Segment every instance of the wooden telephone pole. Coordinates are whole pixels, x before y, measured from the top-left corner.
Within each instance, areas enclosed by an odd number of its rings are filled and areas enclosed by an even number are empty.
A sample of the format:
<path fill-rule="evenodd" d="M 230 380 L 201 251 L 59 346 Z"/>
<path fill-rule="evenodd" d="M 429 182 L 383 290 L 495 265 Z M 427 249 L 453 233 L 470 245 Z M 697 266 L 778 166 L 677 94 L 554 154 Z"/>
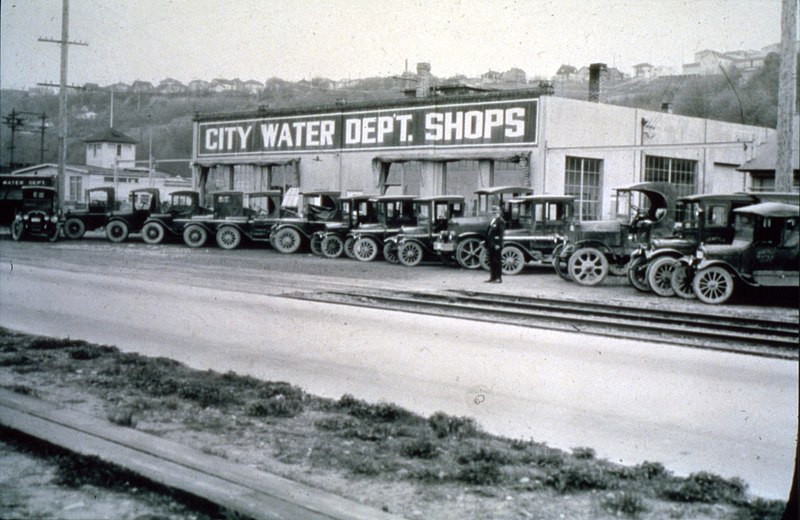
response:
<path fill-rule="evenodd" d="M 796 89 L 797 67 L 797 25 L 799 0 L 783 0 L 782 7 L 781 57 L 779 78 L 777 125 L 777 160 L 776 167 L 775 190 L 787 192 L 792 191 L 793 176 L 792 155 L 798 136 L 793 134 L 793 122 L 794 116 L 797 112 L 797 94 Z"/>
<path fill-rule="evenodd" d="M 40 42 L 58 43 L 61 47 L 59 98 L 59 119 L 58 142 L 58 188 L 59 206 L 63 206 L 64 198 L 68 185 L 65 176 L 65 171 L 67 151 L 67 89 L 68 49 L 69 45 L 79 45 L 88 46 L 88 43 L 68 41 L 69 27 L 69 0 L 62 0 L 62 32 L 60 40 L 39 38 Z"/>

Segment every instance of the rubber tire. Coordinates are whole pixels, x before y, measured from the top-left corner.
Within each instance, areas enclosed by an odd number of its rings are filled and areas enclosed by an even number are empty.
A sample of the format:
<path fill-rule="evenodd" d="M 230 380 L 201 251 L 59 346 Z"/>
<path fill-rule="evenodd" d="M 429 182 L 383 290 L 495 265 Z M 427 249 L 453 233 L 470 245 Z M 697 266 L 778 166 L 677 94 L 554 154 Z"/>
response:
<path fill-rule="evenodd" d="M 340 236 L 334 235 L 328 235 L 323 240 L 321 246 L 321 250 L 324 256 L 328 258 L 339 258 L 344 252 L 344 243 Z"/>
<path fill-rule="evenodd" d="M 356 240 L 352 237 L 347 237 L 344 242 L 344 252 L 347 257 L 351 259 L 356 259 L 354 252 L 354 245 Z"/>
<path fill-rule="evenodd" d="M 21 241 L 24 235 L 24 224 L 22 220 L 15 220 L 11 223 L 11 236 L 14 241 Z"/>
<path fill-rule="evenodd" d="M 524 252 L 519 248 L 515 246 L 505 246 L 501 251 L 501 269 L 503 275 L 515 275 L 520 273 L 526 264 Z"/>
<path fill-rule="evenodd" d="M 396 243 L 392 242 L 385 242 L 382 249 L 382 253 L 385 261 L 391 264 L 398 265 L 400 262 L 398 255 Z"/>
<path fill-rule="evenodd" d="M 315 233 L 311 238 L 309 242 L 309 246 L 311 251 L 313 255 L 318 256 L 323 256 L 322 249 L 321 250 L 322 239 L 319 235 Z"/>
<path fill-rule="evenodd" d="M 458 264 L 465 269 L 475 270 L 480 268 L 480 254 L 484 247 L 483 243 L 484 242 L 476 238 L 468 238 L 460 242 L 459 242 L 455 250 L 455 258 Z"/>
<path fill-rule="evenodd" d="M 281 253 L 286 254 L 292 254 L 298 251 L 302 244 L 300 233 L 296 230 L 292 228 L 282 228 L 275 233 L 274 244 L 275 249 Z"/>
<path fill-rule="evenodd" d="M 165 229 L 160 223 L 154 222 L 150 222 L 145 225 L 142 230 L 141 233 L 143 241 L 148 244 L 155 245 L 160 244 L 164 240 L 166 233 Z"/>
<path fill-rule="evenodd" d="M 409 267 L 414 267 L 419 265 L 422 261 L 424 252 L 421 246 L 415 242 L 405 242 L 403 245 L 398 247 L 398 258 L 403 265 Z"/>
<path fill-rule="evenodd" d="M 648 262 L 645 256 L 637 256 L 628 266 L 627 277 L 631 285 L 636 289 L 642 292 L 651 292 L 651 288 L 647 281 L 647 266 Z"/>
<path fill-rule="evenodd" d="M 671 286 L 671 275 L 676 263 L 676 259 L 668 256 L 662 256 L 649 263 L 646 274 L 649 286 L 656 295 L 664 297 L 670 297 L 676 295 Z"/>
<path fill-rule="evenodd" d="M 357 260 L 365 262 L 372 261 L 377 257 L 379 250 L 377 242 L 372 237 L 363 237 L 355 242 L 353 248 L 353 254 Z"/>
<path fill-rule="evenodd" d="M 107 239 L 112 242 L 117 243 L 123 242 L 128 238 L 129 232 L 128 225 L 124 221 L 116 220 L 107 224 L 105 228 L 105 234 Z"/>
<path fill-rule="evenodd" d="M 709 304 L 721 304 L 726 302 L 732 295 L 734 291 L 735 282 L 732 274 L 724 268 L 720 266 L 711 266 L 697 272 L 693 279 L 692 283 L 694 292 L 700 301 Z"/>
<path fill-rule="evenodd" d="M 227 225 L 228 226 L 223 226 L 218 229 L 215 236 L 216 242 L 219 247 L 226 250 L 234 250 L 240 246 L 242 239 L 242 234 L 237 228 Z"/>
<path fill-rule="evenodd" d="M 70 239 L 80 239 L 84 235 L 86 231 L 86 227 L 84 222 L 77 218 L 70 218 L 65 221 L 63 229 L 65 236 Z"/>
<path fill-rule="evenodd" d="M 570 257 L 569 262 L 569 272 L 574 281 L 585 286 L 593 286 L 602 282 L 607 275 L 609 270 L 608 261 L 605 255 L 598 249 L 590 247 L 577 249 Z"/>
<path fill-rule="evenodd" d="M 559 277 L 566 281 L 573 282 L 573 279 L 569 276 L 568 261 L 563 261 L 560 256 L 561 251 L 565 248 L 564 244 L 560 244 L 555 247 L 552 253 L 553 257 L 552 263 L 554 270 Z"/>
<path fill-rule="evenodd" d="M 199 225 L 191 224 L 183 231 L 183 239 L 186 245 L 192 248 L 198 248 L 203 246 L 207 243 L 208 235 L 206 229 Z"/>
<path fill-rule="evenodd" d="M 685 299 L 697 299 L 692 286 L 692 279 L 688 278 L 690 274 L 688 265 L 678 262 L 673 270 L 670 282 L 672 288 L 676 296 Z"/>

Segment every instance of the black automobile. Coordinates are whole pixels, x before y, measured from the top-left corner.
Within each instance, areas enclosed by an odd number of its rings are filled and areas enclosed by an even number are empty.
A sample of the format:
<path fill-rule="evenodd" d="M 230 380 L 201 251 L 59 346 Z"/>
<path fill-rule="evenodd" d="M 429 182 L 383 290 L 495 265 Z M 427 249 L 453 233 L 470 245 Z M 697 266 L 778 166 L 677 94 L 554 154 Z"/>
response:
<path fill-rule="evenodd" d="M 270 190 L 268 191 L 254 192 L 246 194 L 246 203 L 241 216 L 229 216 L 218 224 L 215 235 L 218 246 L 223 249 L 231 250 L 239 247 L 243 240 L 253 243 L 262 243 L 269 242 L 272 228 L 281 219 L 281 200 L 282 192 L 278 190 Z"/>
<path fill-rule="evenodd" d="M 63 229 L 65 236 L 70 239 L 80 239 L 86 232 L 103 228 L 108 222 L 112 212 L 120 207 L 115 197 L 115 189 L 111 187 L 99 187 L 86 190 L 86 197 L 87 203 L 86 208 L 69 210 L 64 216 Z"/>
<path fill-rule="evenodd" d="M 400 233 L 391 239 L 396 242 L 398 258 L 403 265 L 410 267 L 419 265 L 425 257 L 437 258 L 446 263 L 452 259 L 451 255 L 444 256 L 434 249 L 434 242 L 441 232 L 447 229 L 448 221 L 452 218 L 463 216 L 465 208 L 464 196 L 448 195 L 419 198 L 416 201 L 417 217 L 415 226 L 403 227 Z"/>
<path fill-rule="evenodd" d="M 376 209 L 377 222 L 369 223 L 363 223 L 356 229 L 349 232 L 344 243 L 344 250 L 347 256 L 362 261 L 374 261 L 381 252 L 385 261 L 395 264 L 399 262 L 396 243 L 393 239 L 401 230 L 405 226 L 414 226 L 417 220 L 417 197 L 413 195 L 384 195 L 372 199 Z"/>
<path fill-rule="evenodd" d="M 362 224 L 367 225 L 377 223 L 378 219 L 376 204 L 374 196 L 366 195 L 355 195 L 341 198 L 341 221 L 325 222 L 324 229 L 316 232 L 311 240 L 311 246 L 312 252 L 319 253 L 328 258 L 337 258 L 345 252 L 345 242 L 350 232 L 359 228 Z M 352 242 L 350 248 L 352 253 Z"/>
<path fill-rule="evenodd" d="M 108 240 L 119 243 L 125 241 L 131 233 L 139 233 L 150 215 L 156 213 L 160 210 L 160 191 L 156 188 L 142 188 L 131 191 L 129 195 L 130 208 L 126 210 L 114 211 L 109 215 L 105 228 L 105 233 Z"/>
<path fill-rule="evenodd" d="M 188 219 L 195 215 L 204 215 L 210 212 L 200 204 L 199 192 L 191 190 L 182 190 L 171 193 L 169 205 L 157 213 L 152 214 L 146 219 L 141 232 L 143 240 L 149 244 L 158 244 L 168 238 L 175 239 L 181 237 L 185 224 L 175 219 Z"/>
<path fill-rule="evenodd" d="M 302 193 L 302 201 L 298 215 L 280 217 L 270 232 L 270 243 L 278 252 L 289 254 L 297 252 L 305 244 L 310 246 L 311 240 L 316 232 L 324 229 L 326 223 L 337 222 L 341 220 L 341 193 L 334 191 L 311 191 Z"/>
<path fill-rule="evenodd" d="M 16 215 L 11 224 L 11 235 L 16 242 L 28 237 L 44 237 L 53 242 L 58 239 L 60 232 L 60 227 L 58 211 L 58 197 L 56 188 L 35 186 L 22 186 L 22 198 L 20 210 Z"/>

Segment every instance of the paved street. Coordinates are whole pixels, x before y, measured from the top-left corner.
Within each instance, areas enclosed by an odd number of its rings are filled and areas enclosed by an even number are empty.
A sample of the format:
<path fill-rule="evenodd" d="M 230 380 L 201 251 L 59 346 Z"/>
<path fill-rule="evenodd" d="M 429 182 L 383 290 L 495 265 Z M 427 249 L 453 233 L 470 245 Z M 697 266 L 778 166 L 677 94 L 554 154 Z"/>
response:
<path fill-rule="evenodd" d="M 602 457 L 630 464 L 657 460 L 681 475 L 703 470 L 744 478 L 755 494 L 784 499 L 791 481 L 797 427 L 798 363 L 623 340 L 291 300 L 279 297 L 280 293 L 312 289 L 315 283 L 354 285 L 379 284 L 392 287 L 485 289 L 483 274 L 430 266 L 419 269 L 292 256 L 254 249 L 232 252 L 171 247 L 149 248 L 141 244 L 113 245 L 98 241 L 18 244 L 0 241 L 0 326 L 31 332 L 80 338 L 146 354 L 172 357 L 197 368 L 242 372 L 262 378 L 289 381 L 317 394 L 336 398 L 347 392 L 364 399 L 392 401 L 426 415 L 441 409 L 450 414 L 474 416 L 487 431 L 545 442 L 555 447 L 590 446 Z M 543 271 L 511 279 L 494 291 L 519 291 L 529 286 L 557 297 L 556 290 L 587 292 L 611 300 L 633 299 L 647 305 L 660 300 L 625 287 L 579 288 Z M 792 309 L 780 308 L 775 313 L 789 313 Z"/>

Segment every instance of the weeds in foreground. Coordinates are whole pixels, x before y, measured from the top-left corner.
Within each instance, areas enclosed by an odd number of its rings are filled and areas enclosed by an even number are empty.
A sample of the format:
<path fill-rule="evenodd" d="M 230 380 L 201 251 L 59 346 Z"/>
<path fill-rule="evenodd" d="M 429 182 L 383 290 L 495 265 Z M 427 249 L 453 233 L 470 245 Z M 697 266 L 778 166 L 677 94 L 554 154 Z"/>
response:
<path fill-rule="evenodd" d="M 639 495 L 635 493 L 622 491 L 618 493 L 611 493 L 605 496 L 601 500 L 601 505 L 605 511 L 616 516 L 624 516 L 632 518 L 637 518 L 643 513 L 649 510 L 645 503 L 644 499 Z"/>

